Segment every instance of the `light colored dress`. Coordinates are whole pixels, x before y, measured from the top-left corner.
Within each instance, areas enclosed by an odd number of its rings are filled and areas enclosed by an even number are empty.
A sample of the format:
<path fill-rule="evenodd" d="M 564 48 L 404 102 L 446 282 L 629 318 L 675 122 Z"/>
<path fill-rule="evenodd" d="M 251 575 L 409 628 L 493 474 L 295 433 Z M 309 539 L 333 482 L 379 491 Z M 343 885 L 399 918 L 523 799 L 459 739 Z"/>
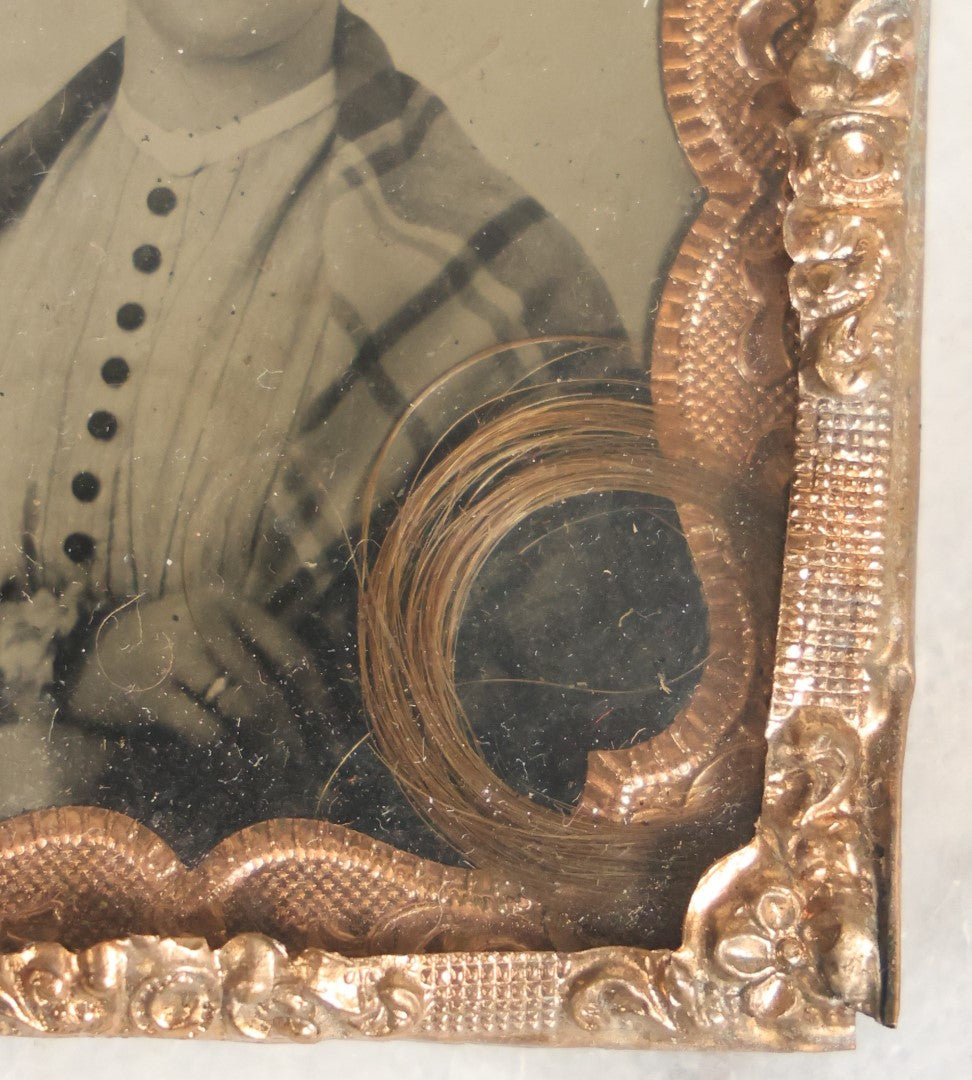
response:
<path fill-rule="evenodd" d="M 2 237 L 0 270 L 7 298 L 0 321 L 1 407 L 18 449 L 0 462 L 0 483 L 6 496 L 0 509 L 0 579 L 29 575 L 34 584 L 60 590 L 80 577 L 93 594 L 159 596 L 169 587 L 224 580 L 262 599 L 283 580 L 269 579 L 258 536 L 294 538 L 288 569 L 315 562 L 322 548 L 355 525 L 362 482 L 394 418 L 434 377 L 486 345 L 526 334 L 522 295 L 483 269 L 453 295 L 445 295 L 357 378 L 364 344 L 415 300 L 416 287 L 434 286 L 452 259 L 461 262 L 467 239 L 435 225 L 403 219 L 381 201 L 362 145 L 335 139 L 337 110 L 334 73 L 228 130 L 198 135 L 158 132 L 133 112 L 123 97 L 89 120 L 51 169 L 22 221 Z M 320 497 L 308 531 L 299 535 L 279 474 L 288 450 L 305 462 L 302 482 Z M 446 418 L 431 416 L 429 426 L 446 427 L 449 414 L 474 401 L 467 388 L 454 389 Z M 477 373 L 475 393 L 484 397 L 501 389 L 503 381 Z"/>
<path fill-rule="evenodd" d="M 0 814 L 84 797 L 145 819 L 172 842 L 191 834 L 186 851 L 202 850 L 226 832 L 271 815 L 329 813 L 316 799 L 322 782 L 366 732 L 358 703 L 353 639 L 355 600 L 348 549 L 361 528 L 362 490 L 389 429 L 424 388 L 484 348 L 552 334 L 623 335 L 605 285 L 576 243 L 542 207 L 485 161 L 439 100 L 396 70 L 374 33 L 358 19 L 342 13 L 333 65 L 324 78 L 219 132 L 163 132 L 135 113 L 114 85 L 98 84 L 101 99 L 63 143 L 29 126 L 0 146 L 0 181 L 20 169 L 14 219 L 0 233 L 0 665 L 8 694 L 31 735 L 0 723 L 0 755 L 20 755 L 23 783 L 0 792 Z M 97 728 L 97 717 L 72 718 L 91 725 L 88 737 L 78 736 L 56 711 L 65 705 L 70 713 L 71 672 L 56 672 L 43 631 L 65 637 L 75 611 L 101 610 L 215 588 L 264 610 L 299 638 L 319 664 L 335 702 L 316 701 L 303 752 L 246 750 L 247 727 L 237 729 L 242 748 L 175 746 L 148 721 L 120 733 Z M 395 503 L 431 447 L 461 416 L 513 386 L 555 350 L 522 347 L 448 382 L 410 421 L 377 487 L 380 498 Z M 378 763 L 353 758 L 330 791 L 339 801 L 343 793 L 364 791 L 377 812 L 403 800 Z M 77 98 L 97 99 L 92 87 L 72 88 L 34 121 L 52 124 L 77 111 Z M 32 716 L 27 700 L 53 673 L 61 680 L 47 712 Z M 413 826 L 361 826 L 399 844 Z M 100 788 L 96 782 L 105 752 L 122 762 Z M 170 761 L 185 772 L 177 781 L 165 775 Z M 38 752 L 60 733 L 58 753 Z M 27 672 L 12 695 L 11 672 Z M 86 664 L 82 639 L 71 662 Z M 55 148 L 35 161 L 35 146 Z"/>

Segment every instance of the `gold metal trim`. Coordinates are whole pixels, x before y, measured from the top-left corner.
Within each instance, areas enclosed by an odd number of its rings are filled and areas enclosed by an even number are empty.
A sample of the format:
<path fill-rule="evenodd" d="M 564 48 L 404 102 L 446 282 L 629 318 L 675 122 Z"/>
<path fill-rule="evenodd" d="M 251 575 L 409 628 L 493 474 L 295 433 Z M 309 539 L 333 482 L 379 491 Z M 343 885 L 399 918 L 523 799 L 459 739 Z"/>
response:
<path fill-rule="evenodd" d="M 924 6 L 912 0 L 666 0 L 663 55 L 679 135 L 711 194 L 676 263 L 659 317 L 654 374 L 681 392 L 700 437 L 715 436 L 712 393 L 761 393 L 776 403 L 747 453 L 784 424 L 793 403 L 782 344 L 770 366 L 754 364 L 746 342 L 771 340 L 767 311 L 783 326 L 785 309 L 766 290 L 780 259 L 786 154 L 779 133 L 791 119 L 793 203 L 785 215 L 792 295 L 801 322 L 797 433 L 762 815 L 755 841 L 710 869 L 692 898 L 682 946 L 674 952 L 610 948 L 587 953 L 475 952 L 347 957 L 315 947 L 292 953 L 264 935 L 243 934 L 214 949 L 201 938 L 127 937 L 69 951 L 65 944 L 35 943 L 47 921 L 62 940 L 71 913 L 29 904 L 66 865 L 93 900 L 127 895 L 139 920 L 151 926 L 158 885 L 188 875 L 166 847 L 130 821 L 98 811 L 52 811 L 0 826 L 1 919 L 9 941 L 20 926 L 25 945 L 0 958 L 0 1031 L 23 1034 L 111 1034 L 301 1040 L 361 1034 L 582 1045 L 779 1049 L 840 1048 L 851 1045 L 856 1010 L 894 1021 L 896 994 L 895 930 L 898 805 L 904 721 L 912 680 L 910 637 L 917 405 L 918 263 L 907 251 L 920 234 L 916 63 Z M 281 822 L 227 840 L 220 855 L 226 879 L 239 886 L 246 921 L 246 886 L 279 850 Z M 741 329 L 730 344 L 703 332 L 714 311 Z M 512 937 L 532 932 L 530 913 L 511 900 Z M 749 295 L 727 294 L 726 273 L 745 283 Z M 191 932 L 184 907 L 176 925 L 155 933 Z M 464 880 L 454 883 L 464 903 L 478 900 Z M 287 850 L 298 860 L 309 848 L 305 838 Z M 786 86 L 801 115 L 786 110 Z"/>
<path fill-rule="evenodd" d="M 923 49 L 927 10 L 923 0 L 818 0 L 817 29 L 791 70 L 791 92 L 802 113 L 789 130 L 795 154 L 790 174 L 794 195 L 784 226 L 787 249 L 795 264 L 790 277 L 792 301 L 800 317 L 803 361 L 788 545 L 785 558 L 771 730 L 787 727 L 804 710 L 833 709 L 857 735 L 862 777 L 855 792 L 859 899 L 858 932 L 878 944 L 880 962 L 862 1008 L 890 1024 L 896 1021 L 899 974 L 897 956 L 900 793 L 906 719 L 914 681 L 912 637 L 919 428 L 918 367 L 921 299 L 923 91 L 915 56 Z M 835 989 L 849 976 L 849 960 L 839 968 Z"/>

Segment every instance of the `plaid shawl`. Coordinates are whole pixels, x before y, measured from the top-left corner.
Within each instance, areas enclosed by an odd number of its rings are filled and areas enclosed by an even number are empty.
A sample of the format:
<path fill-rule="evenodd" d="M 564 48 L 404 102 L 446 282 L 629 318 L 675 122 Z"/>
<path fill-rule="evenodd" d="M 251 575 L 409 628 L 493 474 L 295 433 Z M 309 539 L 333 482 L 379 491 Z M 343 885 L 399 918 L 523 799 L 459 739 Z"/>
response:
<path fill-rule="evenodd" d="M 189 578 L 233 582 L 251 598 L 281 608 L 298 600 L 305 610 L 316 607 L 335 567 L 348 559 L 345 537 L 359 528 L 361 490 L 384 436 L 426 386 L 474 353 L 495 345 L 544 335 L 575 334 L 620 337 L 624 334 L 605 285 L 572 237 L 537 202 L 484 160 L 437 97 L 394 68 L 386 50 L 367 24 L 341 9 L 333 54 L 340 107 L 336 125 L 294 184 L 289 202 L 257 233 L 249 278 L 238 291 L 247 301 L 235 324 L 245 327 L 228 349 L 248 348 L 248 340 L 310 342 L 321 359 L 295 396 L 259 394 L 255 400 L 224 379 L 222 403 L 246 423 L 212 433 L 211 453 L 204 453 L 184 490 L 194 495 L 167 511 L 182 524 L 172 530 L 174 549 L 157 551 L 154 562 L 163 567 L 170 554 L 185 562 L 188 523 L 204 516 L 205 541 L 189 553 Z M 71 136 L 111 100 L 120 79 L 123 45 L 118 42 L 0 145 L 0 211 L 7 222 L 20 215 Z M 412 416 L 380 486 L 381 498 L 392 498 L 454 419 L 504 390 L 544 360 L 542 351 L 520 350 L 450 383 L 447 391 Z M 265 473 L 246 464 L 266 460 L 281 448 L 249 441 L 249 431 L 280 430 L 281 409 L 295 415 L 276 476 L 257 491 L 240 479 Z M 201 336 L 195 311 L 188 311 L 180 349 L 211 369 L 222 360 L 215 329 Z M 280 297 L 310 295 L 322 254 L 325 268 L 316 327 L 311 304 L 296 317 L 310 326 L 280 327 Z M 161 587 L 151 573 L 130 588 L 151 594 Z M 236 463 L 211 477 L 212 461 Z"/>
<path fill-rule="evenodd" d="M 329 278 L 321 355 L 339 358 L 337 379 L 314 372 L 295 406 L 292 428 L 272 483 L 254 492 L 246 480 L 251 419 L 213 435 L 223 453 L 241 461 L 229 499 L 214 504 L 196 560 L 200 579 L 236 582 L 246 595 L 264 605 L 308 646 L 333 699 L 304 714 L 305 752 L 281 763 L 272 745 L 256 744 L 250 757 L 264 764 L 239 767 L 252 731 L 240 730 L 240 754 L 179 747 L 175 759 L 163 733 L 148 727 L 131 732 L 111 763 L 101 802 L 149 821 L 185 854 L 196 854 L 228 831 L 268 816 L 323 813 L 420 852 L 448 858 L 441 844 L 425 837 L 383 767 L 359 752 L 335 779 L 327 805 L 315 805 L 320 783 L 365 730 L 357 685 L 354 628 L 356 594 L 348 547 L 360 529 L 361 492 L 375 452 L 415 396 L 456 364 L 490 346 L 548 335 L 584 334 L 624 338 L 609 292 L 573 238 L 537 202 L 485 161 L 438 98 L 398 70 L 369 26 L 342 9 L 334 48 L 339 104 L 337 124 L 295 185 L 289 210 L 270 224 L 261 242 L 249 314 L 255 328 L 266 324 L 271 297 L 306 288 L 306 264 L 292 250 L 323 251 Z M 119 84 L 123 50 L 120 42 L 106 51 L 0 145 L 0 216 L 9 223 L 23 213 L 51 165 L 76 132 L 110 102 Z M 391 513 L 420 461 L 457 419 L 544 364 L 552 354 L 523 348 L 474 369 L 412 417 L 379 489 L 385 514 Z M 638 565 L 667 576 L 677 610 L 700 602 L 689 555 L 671 527 L 677 520 L 662 500 L 636 518 L 624 513 L 606 534 L 598 521 L 576 537 L 578 553 L 587 554 L 597 584 L 605 566 L 630 564 L 633 521 Z M 482 716 L 530 718 L 542 728 L 546 717 L 562 715 L 564 727 L 539 760 L 545 770 L 572 746 L 573 785 L 581 779 L 585 746 L 619 744 L 639 725 L 652 691 L 634 699 L 612 735 L 601 702 L 565 703 L 560 693 L 532 688 L 532 698 L 483 701 Z M 509 675 L 536 646 L 521 627 L 489 625 L 484 647 L 503 652 Z M 672 626 L 661 649 L 694 656 L 705 646 L 704 626 Z M 607 374 L 618 354 L 596 351 L 571 361 L 570 371 Z M 628 651 L 609 658 L 640 680 L 639 666 L 650 662 L 640 638 L 632 637 Z M 551 612 L 549 595 L 530 597 L 537 576 L 515 581 L 522 611 Z M 324 234 L 307 237 L 301 207 L 324 207 Z M 570 597 L 583 586 L 557 580 L 556 608 L 580 609 Z M 653 712 L 671 717 L 680 701 L 657 692 Z M 604 647 L 598 634 L 587 635 L 596 665 Z M 632 577 L 650 592 L 655 585 L 631 563 Z M 604 712 L 602 730 L 591 731 L 591 708 Z M 621 610 L 650 602 L 620 598 Z M 182 764 L 179 777 L 166 771 L 174 759 Z M 509 744 L 497 727 L 495 746 Z M 667 520 L 651 531 L 660 512 Z"/>

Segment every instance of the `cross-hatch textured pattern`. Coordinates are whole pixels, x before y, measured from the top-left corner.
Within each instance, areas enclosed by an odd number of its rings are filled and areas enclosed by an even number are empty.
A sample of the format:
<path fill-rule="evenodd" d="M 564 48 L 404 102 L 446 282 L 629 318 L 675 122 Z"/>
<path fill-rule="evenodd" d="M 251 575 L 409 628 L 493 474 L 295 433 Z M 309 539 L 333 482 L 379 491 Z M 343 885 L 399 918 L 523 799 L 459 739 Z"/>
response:
<path fill-rule="evenodd" d="M 676 954 L 607 948 L 595 956 L 492 953 L 373 957 L 358 962 L 323 953 L 289 959 L 282 947 L 255 934 L 231 941 L 218 955 L 195 943 L 143 940 L 105 944 L 97 956 L 74 956 L 53 945 L 0 958 L 5 1030 L 75 1034 L 84 1031 L 303 1039 L 339 1034 L 425 1034 L 442 1038 L 522 1039 L 577 1044 L 783 1049 L 848 1048 L 853 1036 L 853 1009 L 875 1013 L 894 978 L 893 957 L 880 956 L 874 901 L 875 841 L 889 836 L 867 820 L 874 790 L 862 764 L 865 754 L 888 747 L 825 709 L 792 709 L 799 679 L 807 680 L 803 691 L 859 721 L 868 683 L 864 654 L 887 645 L 887 609 L 898 594 L 888 582 L 909 540 L 907 508 L 884 500 L 911 482 L 907 391 L 914 387 L 913 356 L 904 342 L 888 395 L 858 399 L 817 392 L 800 412 L 793 523 L 784 590 L 784 626 L 800 626 L 808 647 L 785 663 L 798 638 L 784 630 L 775 718 L 784 722 L 771 733 L 763 823 L 756 842 L 716 867 L 690 907 L 683 947 Z M 793 85 L 824 125 L 891 102 L 907 125 L 913 120 L 916 27 L 913 0 L 882 0 L 880 21 L 870 0 L 812 4 L 810 0 L 671 0 L 665 6 L 666 75 L 679 66 L 670 56 L 693 48 L 693 30 L 715 29 L 728 56 L 726 27 L 769 11 L 767 26 L 749 27 L 750 55 L 780 40 L 780 14 L 817 10 L 819 30 Z M 98 877 L 97 863 L 120 875 L 121 894 L 141 895 L 180 870 L 169 852 L 131 822 L 106 820 L 101 811 L 80 811 L 73 818 L 41 815 L 0 827 L 0 922 L 7 927 L 28 901 L 48 901 Z M 234 836 L 219 880 L 224 898 L 253 875 L 259 895 L 275 881 L 269 866 L 280 852 L 295 864 L 314 850 L 314 843 L 280 822 L 283 831 Z M 697 236 L 687 262 L 675 270 L 656 345 L 671 362 L 661 378 L 677 382 L 681 323 L 709 247 Z M 684 99 L 671 98 L 684 140 L 747 174 L 720 134 L 723 117 L 706 112 L 704 89 L 694 102 L 683 70 Z M 288 868 L 279 903 L 313 902 L 313 859 L 303 887 Z M 880 34 L 866 65 L 847 55 L 862 34 Z M 37 857 L 36 896 L 13 886 Z M 402 857 L 374 849 L 375 860 L 418 874 Z M 739 207 L 702 223 L 716 229 L 740 221 Z M 64 993 L 57 1000 L 34 992 L 53 974 Z M 822 917 L 823 936 L 803 935 L 809 910 Z M 893 787 L 895 760 L 883 757 L 879 775 Z M 905 258 L 904 242 L 889 246 L 891 271 Z M 824 959 L 820 945 L 839 925 L 841 938 Z M 894 313 L 902 322 L 916 316 L 914 296 Z M 108 963 L 95 991 L 88 984 L 99 959 Z M 47 847 L 66 853 L 45 863 Z M 888 676 L 887 664 L 877 656 L 878 676 Z M 17 912 L 1 907 L 8 898 L 22 906 Z M 708 81 L 707 70 L 695 68 L 691 77 Z M 889 311 L 883 293 L 872 304 Z M 80 871 L 70 850 L 86 861 Z"/>
<path fill-rule="evenodd" d="M 293 948 L 325 947 L 351 954 L 410 951 L 435 947 L 445 921 L 449 948 L 473 947 L 492 938 L 522 949 L 548 946 L 540 905 L 486 873 L 446 867 L 403 853 L 340 826 L 310 821 L 276 821 L 253 827 L 226 840 L 194 869 L 186 868 L 155 834 L 122 815 L 96 809 L 47 811 L 0 823 L 0 949 L 18 948 L 30 940 L 55 940 L 72 948 L 84 948 L 98 941 L 133 934 L 197 933 L 216 943 L 244 930 L 269 935 Z"/>
<path fill-rule="evenodd" d="M 892 415 L 887 405 L 834 399 L 803 406 L 799 416 L 796 467 L 791 506 L 789 547 L 786 556 L 773 716 L 782 718 L 793 708 L 808 706 L 838 709 L 849 721 L 864 716 L 871 685 L 867 664 L 873 654 L 879 625 L 885 567 Z"/>
<path fill-rule="evenodd" d="M 437 989 L 423 1023 L 424 1031 L 444 1037 L 460 1037 L 464 1035 L 487 1035 L 499 1038 L 516 1037 L 526 1039 L 557 1027 L 559 1022 L 566 961 L 555 954 L 537 955 L 487 954 L 459 959 L 429 957 L 420 972 L 423 984 Z"/>

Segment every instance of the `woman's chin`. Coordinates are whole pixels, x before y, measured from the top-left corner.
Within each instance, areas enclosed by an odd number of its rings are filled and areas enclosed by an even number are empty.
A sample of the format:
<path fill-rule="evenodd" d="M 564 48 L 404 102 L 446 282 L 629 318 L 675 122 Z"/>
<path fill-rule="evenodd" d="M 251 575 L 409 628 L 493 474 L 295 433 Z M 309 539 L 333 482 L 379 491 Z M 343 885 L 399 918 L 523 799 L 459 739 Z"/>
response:
<path fill-rule="evenodd" d="M 336 5 L 328 0 L 289 0 L 271 5 L 251 0 L 234 0 L 230 3 L 215 4 L 210 0 L 200 3 L 188 3 L 184 0 L 134 0 L 134 5 L 159 34 L 163 36 L 180 55 L 192 60 L 243 60 L 289 41 L 304 28 L 313 17 Z"/>

